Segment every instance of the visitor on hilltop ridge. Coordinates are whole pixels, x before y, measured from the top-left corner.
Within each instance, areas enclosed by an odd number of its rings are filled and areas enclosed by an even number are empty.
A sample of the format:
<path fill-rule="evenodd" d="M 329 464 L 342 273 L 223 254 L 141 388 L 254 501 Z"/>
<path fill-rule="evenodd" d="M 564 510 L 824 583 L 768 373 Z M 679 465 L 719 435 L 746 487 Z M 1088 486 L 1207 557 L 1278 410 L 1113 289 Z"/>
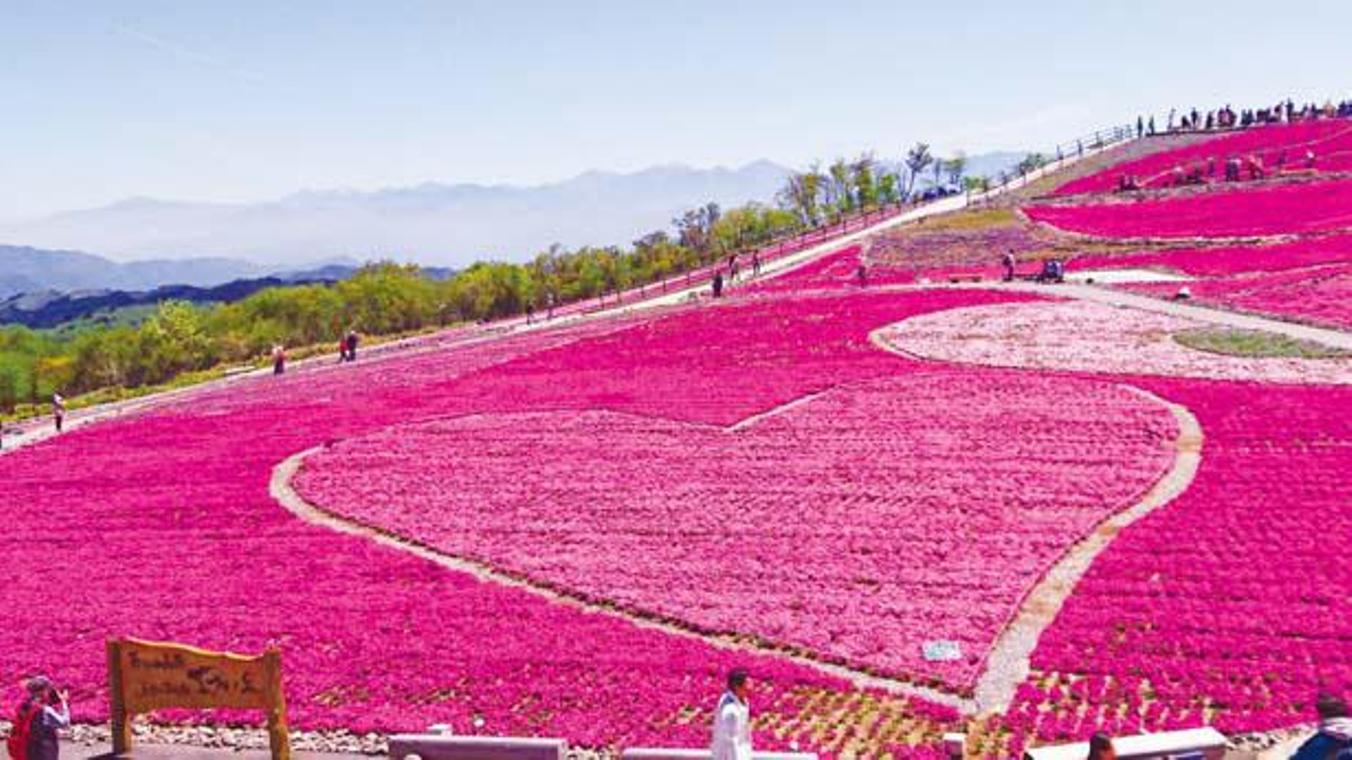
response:
<path fill-rule="evenodd" d="M 283 345 L 279 343 L 274 345 L 271 354 L 273 365 L 274 375 L 282 375 L 285 371 L 286 353 Z"/>
<path fill-rule="evenodd" d="M 749 678 L 745 669 L 737 668 L 728 673 L 727 689 L 721 697 L 715 710 L 711 748 L 712 760 L 752 760 L 749 705 L 747 700 L 749 691 Z"/>
<path fill-rule="evenodd" d="M 344 339 L 344 344 L 347 362 L 355 362 L 357 349 L 359 342 L 359 336 L 355 329 L 349 329 Z"/>
<path fill-rule="evenodd" d="M 1348 706 L 1342 698 L 1324 692 L 1316 698 L 1316 710 L 1320 719 L 1320 726 L 1316 734 L 1304 742 L 1292 756 L 1293 760 L 1352 760 L 1352 719 L 1348 715 Z"/>
<path fill-rule="evenodd" d="M 1097 732 L 1090 738 L 1089 745 L 1088 760 L 1116 760 L 1116 753 L 1110 736 L 1106 733 L 1102 732 Z"/>
<path fill-rule="evenodd" d="M 58 730 L 70 727 L 70 712 L 67 692 L 56 690 L 46 677 L 38 676 L 28 680 L 26 684 L 26 696 L 16 714 L 7 743 L 10 757 L 16 760 L 57 760 L 59 755 L 59 743 Z"/>
<path fill-rule="evenodd" d="M 65 400 L 59 392 L 54 392 L 51 399 L 52 411 L 56 432 L 59 433 L 63 431 L 64 418 L 66 414 L 66 405 Z"/>

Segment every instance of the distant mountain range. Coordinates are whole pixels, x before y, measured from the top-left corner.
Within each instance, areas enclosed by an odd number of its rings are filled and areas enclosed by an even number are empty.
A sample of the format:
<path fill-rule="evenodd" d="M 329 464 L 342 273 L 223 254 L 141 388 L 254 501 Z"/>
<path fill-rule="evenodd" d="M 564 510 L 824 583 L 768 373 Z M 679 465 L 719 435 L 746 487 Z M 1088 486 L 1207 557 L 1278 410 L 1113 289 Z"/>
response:
<path fill-rule="evenodd" d="M 53 287 L 133 287 L 165 283 L 210 284 L 338 257 L 362 261 L 380 258 L 462 267 L 478 259 L 524 260 L 556 242 L 567 246 L 625 244 L 653 230 L 670 228 L 671 219 L 686 209 L 711 201 L 728 206 L 755 200 L 769 203 L 792 170 L 764 159 L 738 168 L 699 169 L 678 165 L 659 166 L 632 173 L 591 171 L 559 183 L 530 186 L 425 183 L 418 186 L 371 191 L 308 191 L 261 203 L 196 203 L 137 198 L 94 209 L 66 212 L 35 220 L 0 226 L 0 240 L 50 248 L 95 251 L 118 260 L 147 259 L 117 271 L 90 261 L 87 275 L 69 252 L 63 266 L 67 279 L 58 284 L 36 276 L 21 284 L 6 265 L 0 286 L 11 291 Z M 970 174 L 994 173 L 1017 162 L 1021 154 L 1007 153 L 970 157 Z M 186 257 L 197 260 L 177 271 L 171 265 Z"/>
<path fill-rule="evenodd" d="M 0 299 L 19 293 L 52 290 L 114 289 L 145 290 L 164 284 L 212 285 L 240 278 L 262 276 L 269 270 L 261 265 L 234 259 L 218 258 L 202 258 L 178 260 L 149 260 L 120 263 L 92 254 L 67 250 L 48 250 L 26 247 L 0 245 Z"/>
<path fill-rule="evenodd" d="M 226 257 L 279 266 L 338 257 L 364 259 L 384 258 L 461 267 L 477 259 L 524 260 L 555 241 L 572 247 L 585 244 L 625 244 L 653 229 L 668 227 L 674 214 L 710 200 L 727 205 L 771 198 L 789 171 L 765 160 L 735 170 L 662 166 L 630 174 L 589 172 L 564 182 L 532 187 L 436 183 L 370 192 L 340 191 L 305 191 L 271 202 L 239 204 L 201 203 L 133 199 L 94 209 L 68 212 L 29 222 L 0 226 L 0 240 L 54 248 L 89 250 L 120 259 L 205 257 Z"/>

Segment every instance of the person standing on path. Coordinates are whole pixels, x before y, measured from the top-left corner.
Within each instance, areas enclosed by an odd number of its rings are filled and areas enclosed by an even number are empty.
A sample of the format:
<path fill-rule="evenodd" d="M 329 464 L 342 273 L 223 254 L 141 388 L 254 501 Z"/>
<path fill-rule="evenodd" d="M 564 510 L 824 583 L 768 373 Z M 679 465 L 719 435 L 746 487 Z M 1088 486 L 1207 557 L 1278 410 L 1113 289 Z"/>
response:
<path fill-rule="evenodd" d="M 1316 709 L 1320 719 L 1320 726 L 1318 732 L 1303 743 L 1292 757 L 1292 760 L 1329 760 L 1336 757 L 1341 760 L 1352 756 L 1352 719 L 1348 715 L 1348 708 L 1345 700 L 1328 693 L 1317 696 Z"/>
<path fill-rule="evenodd" d="M 715 711 L 711 749 L 713 760 L 752 760 L 752 749 L 750 734 L 750 716 L 747 698 L 749 690 L 748 675 L 744 669 L 736 668 L 729 673 L 727 679 L 727 689 L 721 697 Z"/>
<path fill-rule="evenodd" d="M 46 677 L 36 676 L 26 683 L 27 697 L 20 707 L 14 725 L 10 750 L 12 755 L 17 748 L 22 754 L 22 760 L 59 760 L 59 730 L 70 726 L 70 712 L 67 692 L 57 691 Z M 22 743 L 22 747 L 14 747 L 14 743 Z"/>
<path fill-rule="evenodd" d="M 272 358 L 274 371 L 274 375 L 280 375 L 284 373 L 285 367 L 286 356 L 284 347 L 280 344 L 276 344 L 273 348 L 272 353 Z"/>
<path fill-rule="evenodd" d="M 712 294 L 715 299 L 721 297 L 724 283 L 722 271 L 720 270 L 715 272 L 712 282 Z"/>
<path fill-rule="evenodd" d="M 355 329 L 349 329 L 344 340 L 346 357 L 347 361 L 351 362 L 355 362 L 356 358 L 356 353 L 359 342 L 359 336 Z"/>
<path fill-rule="evenodd" d="M 1015 257 L 1012 249 L 1008 249 L 1002 257 L 1002 264 L 1004 271 L 1004 282 L 1011 282 L 1014 280 L 1015 270 Z"/>
<path fill-rule="evenodd" d="M 66 413 L 66 405 L 64 399 L 59 392 L 54 392 L 52 398 L 52 412 L 54 420 L 56 432 L 60 433 L 63 429 L 64 418 Z"/>

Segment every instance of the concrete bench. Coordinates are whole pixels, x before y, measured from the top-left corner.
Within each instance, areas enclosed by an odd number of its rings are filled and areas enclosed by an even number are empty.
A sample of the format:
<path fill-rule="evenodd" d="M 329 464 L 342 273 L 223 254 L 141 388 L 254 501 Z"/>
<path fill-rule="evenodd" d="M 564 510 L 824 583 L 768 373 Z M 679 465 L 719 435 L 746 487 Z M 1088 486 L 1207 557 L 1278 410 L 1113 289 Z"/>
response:
<path fill-rule="evenodd" d="M 708 760 L 715 755 L 706 749 L 674 749 L 639 748 L 628 749 L 619 756 L 623 760 Z M 817 760 L 817 756 L 810 752 L 752 752 L 752 760 Z"/>
<path fill-rule="evenodd" d="M 469 736 L 458 736 L 446 734 L 402 734 L 389 737 L 389 752 L 391 760 L 404 760 L 413 756 L 425 760 L 565 760 L 567 749 L 566 741 L 560 739 Z"/>
<path fill-rule="evenodd" d="M 1222 760 L 1226 749 L 1226 738 L 1212 727 L 1113 738 L 1113 745 L 1119 760 L 1146 760 L 1172 758 L 1197 758 L 1201 760 Z M 1084 760 L 1088 755 L 1088 743 L 1080 743 L 1039 747 L 1026 750 L 1024 757 L 1028 760 Z"/>

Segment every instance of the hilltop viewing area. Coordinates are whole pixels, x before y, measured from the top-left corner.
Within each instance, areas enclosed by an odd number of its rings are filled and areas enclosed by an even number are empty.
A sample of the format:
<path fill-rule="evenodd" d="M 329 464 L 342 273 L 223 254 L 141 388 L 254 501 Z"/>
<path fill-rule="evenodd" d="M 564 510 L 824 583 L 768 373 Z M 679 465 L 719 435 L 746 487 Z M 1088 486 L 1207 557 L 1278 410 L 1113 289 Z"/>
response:
<path fill-rule="evenodd" d="M 1270 102 L 1160 102 L 1137 113 L 1058 111 L 961 129 L 1030 129 L 1036 150 L 970 153 L 917 141 L 789 170 L 764 160 L 735 171 L 679 169 L 587 174 L 563 183 L 289 195 L 281 201 L 117 204 L 8 228 L 55 236 L 0 244 L 0 496 L 8 532 L 0 573 L 8 624 L 0 628 L 0 731 L 14 760 L 73 758 L 392 760 L 901 760 L 905 758 L 1352 760 L 1352 98 L 1298 91 Z M 358 261 L 320 246 L 305 260 L 102 258 L 57 247 L 69 229 L 117 217 L 147 240 L 180 223 L 237 241 L 265 229 L 316 241 L 389 224 L 391 248 Z M 114 35 L 273 99 L 266 50 L 247 62 L 118 20 Z M 438 260 L 413 244 L 445 212 L 447 229 L 519 215 L 514 254 Z M 551 221 L 574 202 L 640 231 L 577 243 Z M 370 111 L 405 107 L 360 75 L 348 74 Z M 445 51 L 407 28 L 409 70 Z M 631 91 L 578 87 L 577 101 L 630 97 L 632 110 L 655 107 Z M 459 83 L 445 89 L 491 113 L 495 94 Z M 419 102 L 438 129 L 477 131 Z M 671 199 L 651 186 L 678 182 L 706 194 Z M 589 121 L 588 150 L 621 132 Z M 710 108 L 704 117 L 730 132 L 749 127 Z M 564 242 L 529 247 L 537 222 Z M 764 46 L 717 64 L 745 68 Z M 1009 85 L 985 58 L 992 88 Z M 635 82 L 658 75 L 633 60 Z M 334 128 L 362 133 L 359 117 Z"/>

